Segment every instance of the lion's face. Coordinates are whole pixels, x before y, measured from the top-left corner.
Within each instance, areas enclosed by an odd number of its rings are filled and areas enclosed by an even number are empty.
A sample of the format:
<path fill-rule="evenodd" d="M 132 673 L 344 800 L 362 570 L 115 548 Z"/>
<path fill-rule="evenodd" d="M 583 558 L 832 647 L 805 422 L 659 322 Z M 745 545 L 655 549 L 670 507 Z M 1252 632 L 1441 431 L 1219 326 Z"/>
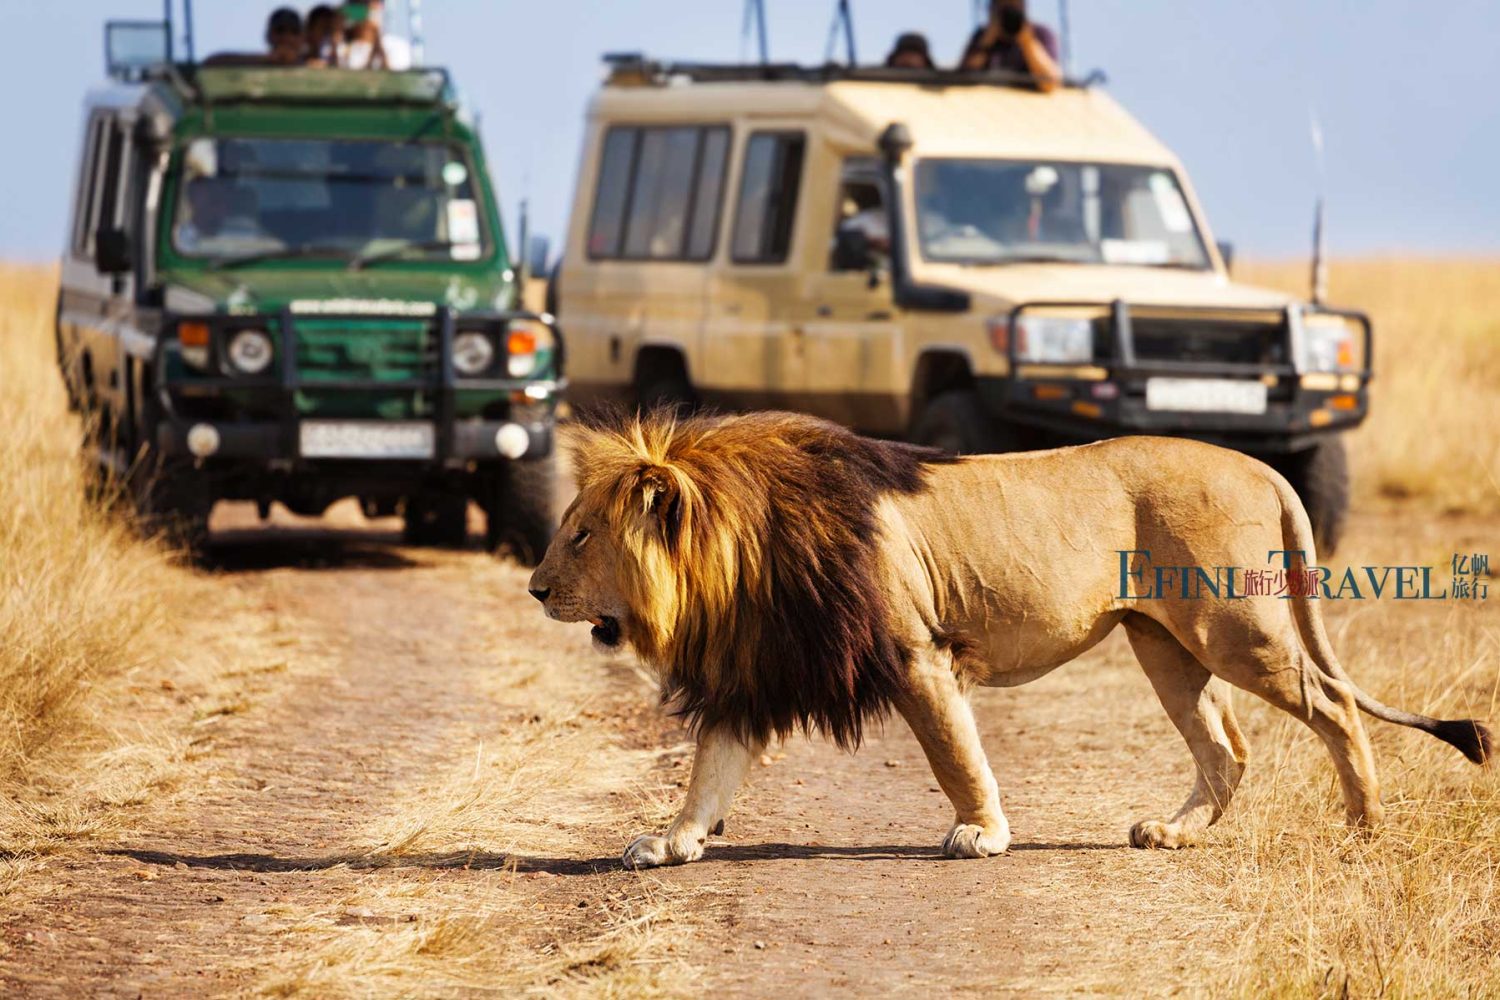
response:
<path fill-rule="evenodd" d="M 593 626 L 592 635 L 597 645 L 611 650 L 629 639 L 630 614 L 628 604 L 618 576 L 621 565 L 620 552 L 607 519 L 586 493 L 580 495 L 567 512 L 541 563 L 532 575 L 528 586 L 532 595 L 542 602 L 547 616 L 561 622 L 589 621 Z"/>

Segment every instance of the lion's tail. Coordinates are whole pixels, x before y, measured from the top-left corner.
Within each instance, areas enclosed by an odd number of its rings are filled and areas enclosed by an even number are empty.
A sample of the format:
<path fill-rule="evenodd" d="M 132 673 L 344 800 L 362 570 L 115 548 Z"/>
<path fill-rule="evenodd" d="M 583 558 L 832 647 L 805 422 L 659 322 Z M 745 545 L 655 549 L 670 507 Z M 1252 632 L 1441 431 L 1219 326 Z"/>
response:
<path fill-rule="evenodd" d="M 1294 619 L 1305 646 L 1313 661 L 1326 675 L 1349 686 L 1359 709 L 1372 716 L 1392 723 L 1420 730 L 1454 746 L 1472 762 L 1483 765 L 1494 758 L 1493 736 L 1486 726 L 1475 720 L 1440 720 L 1387 706 L 1363 691 L 1344 670 L 1334 652 L 1314 599 L 1299 595 L 1291 598 Z M 1288 550 L 1305 552 L 1308 566 L 1316 561 L 1312 529 L 1303 505 L 1286 480 L 1276 477 L 1282 508 L 1283 542 Z"/>

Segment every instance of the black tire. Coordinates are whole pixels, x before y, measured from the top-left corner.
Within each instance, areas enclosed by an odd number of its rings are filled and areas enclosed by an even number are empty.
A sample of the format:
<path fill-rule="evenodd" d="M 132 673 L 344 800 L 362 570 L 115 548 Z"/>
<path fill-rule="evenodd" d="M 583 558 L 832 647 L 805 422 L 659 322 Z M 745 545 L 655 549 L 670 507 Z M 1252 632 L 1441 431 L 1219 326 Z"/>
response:
<path fill-rule="evenodd" d="M 203 482 L 194 475 L 193 463 L 186 461 L 165 461 L 149 456 L 132 473 L 132 493 L 140 522 L 147 535 L 158 537 L 196 559 L 203 555 L 209 539 L 209 520 L 216 499 L 203 490 Z"/>
<path fill-rule="evenodd" d="M 1302 500 L 1311 521 L 1318 556 L 1324 557 L 1334 554 L 1347 526 L 1350 484 L 1347 453 L 1342 437 L 1330 437 L 1310 449 L 1287 456 L 1275 463 Z"/>
<path fill-rule="evenodd" d="M 556 459 L 554 454 L 542 458 L 515 460 L 496 471 L 486 485 L 483 505 L 487 519 L 486 544 L 491 552 L 510 555 L 524 566 L 535 566 L 541 561 L 557 527 L 556 494 Z"/>
<path fill-rule="evenodd" d="M 1022 450 L 1022 445 L 1014 428 L 986 413 L 976 393 L 971 390 L 951 390 L 935 396 L 927 405 L 914 424 L 911 439 L 915 443 L 962 455 L 999 453 Z"/>
<path fill-rule="evenodd" d="M 697 408 L 698 402 L 687 374 L 679 360 L 674 363 L 660 358 L 655 358 L 638 370 L 635 387 L 635 399 L 637 407 L 644 412 L 662 408 L 671 408 L 683 415 L 689 414 Z"/>
<path fill-rule="evenodd" d="M 450 548 L 462 548 L 467 543 L 468 533 L 467 511 L 468 498 L 460 494 L 437 492 L 420 492 L 406 499 L 403 509 L 403 538 L 408 545 Z"/>

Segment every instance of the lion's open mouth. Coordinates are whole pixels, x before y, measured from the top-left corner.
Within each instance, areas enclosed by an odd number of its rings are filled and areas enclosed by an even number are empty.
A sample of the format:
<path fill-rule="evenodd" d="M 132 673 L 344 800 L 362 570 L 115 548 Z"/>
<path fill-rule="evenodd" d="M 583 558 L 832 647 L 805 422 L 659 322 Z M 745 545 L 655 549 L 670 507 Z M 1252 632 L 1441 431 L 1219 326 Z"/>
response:
<path fill-rule="evenodd" d="M 591 634 L 595 640 L 608 647 L 614 647 L 620 644 L 621 632 L 618 620 L 608 615 L 590 619 L 593 626 Z"/>

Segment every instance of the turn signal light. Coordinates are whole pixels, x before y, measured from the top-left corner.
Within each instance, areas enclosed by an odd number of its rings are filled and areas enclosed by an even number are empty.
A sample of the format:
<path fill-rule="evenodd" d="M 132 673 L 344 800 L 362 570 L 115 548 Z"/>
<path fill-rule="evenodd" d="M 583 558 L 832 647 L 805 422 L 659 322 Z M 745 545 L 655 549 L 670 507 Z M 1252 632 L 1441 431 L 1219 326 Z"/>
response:
<path fill-rule="evenodd" d="M 535 354 L 537 347 L 537 339 L 534 333 L 527 330 L 511 330 L 507 339 L 507 351 L 513 355 L 520 355 Z"/>
<path fill-rule="evenodd" d="M 184 347 L 200 347 L 205 348 L 209 346 L 211 333 L 209 325 L 203 322 L 195 321 L 188 321 L 178 324 L 178 337 L 180 344 Z"/>

